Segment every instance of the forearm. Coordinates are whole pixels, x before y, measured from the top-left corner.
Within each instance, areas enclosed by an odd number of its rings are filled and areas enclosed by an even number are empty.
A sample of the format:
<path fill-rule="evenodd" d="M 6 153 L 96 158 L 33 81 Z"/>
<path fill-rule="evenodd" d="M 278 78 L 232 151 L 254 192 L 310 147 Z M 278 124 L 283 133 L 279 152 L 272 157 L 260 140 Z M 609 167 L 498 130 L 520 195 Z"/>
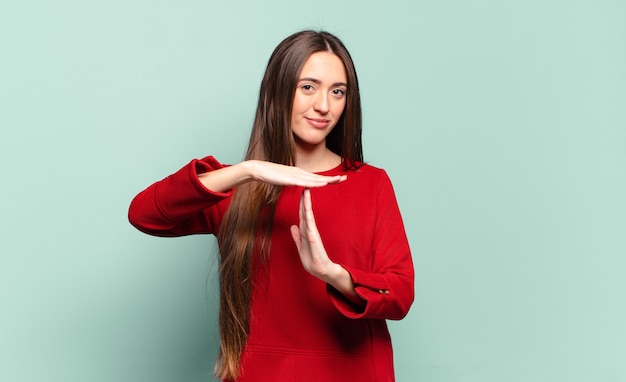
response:
<path fill-rule="evenodd" d="M 327 290 L 333 304 L 344 316 L 354 319 L 366 318 L 371 319 L 387 319 L 398 320 L 404 318 L 408 312 L 414 298 L 414 286 L 411 270 L 409 275 L 383 274 L 364 272 L 350 268 L 349 272 L 353 279 L 354 288 L 362 302 L 355 304 L 347 295 L 340 292 L 331 284 L 327 284 Z"/>
<path fill-rule="evenodd" d="M 245 161 L 234 165 L 203 173 L 197 175 L 200 181 L 206 188 L 215 192 L 226 192 L 239 185 L 253 179 L 252 167 L 254 166 L 253 161 Z"/>
<path fill-rule="evenodd" d="M 217 217 L 222 213 L 217 210 L 208 210 L 230 196 L 229 192 L 219 193 L 206 189 L 200 182 L 197 174 L 218 171 L 224 166 L 212 157 L 207 157 L 200 160 L 195 159 L 174 173 L 159 181 L 154 183 L 134 197 L 129 207 L 128 217 L 131 224 L 143 232 L 161 236 L 176 236 L 197 233 L 212 233 L 216 227 Z M 218 215 L 211 218 L 213 212 Z"/>
<path fill-rule="evenodd" d="M 199 180 L 206 188 L 215 192 L 226 192 L 239 185 L 253 180 L 275 185 L 284 186 L 318 187 L 322 187 L 332 183 L 338 183 L 346 180 L 346 176 L 326 176 L 315 174 L 293 166 L 282 165 L 280 164 L 257 160 L 248 160 L 234 165 L 203 173 L 198 174 Z"/>

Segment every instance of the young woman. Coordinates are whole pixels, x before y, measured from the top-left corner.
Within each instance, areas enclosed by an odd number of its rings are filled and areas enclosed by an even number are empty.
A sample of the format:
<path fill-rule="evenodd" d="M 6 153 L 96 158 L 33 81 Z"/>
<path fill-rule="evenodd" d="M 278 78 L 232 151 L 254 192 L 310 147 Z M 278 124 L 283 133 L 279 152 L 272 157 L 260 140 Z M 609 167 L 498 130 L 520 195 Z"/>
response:
<path fill-rule="evenodd" d="M 413 266 L 409 246 L 391 183 L 385 171 L 363 163 L 361 141 L 361 110 L 357 76 L 350 55 L 339 39 L 326 32 L 303 31 L 290 36 L 281 42 L 271 56 L 261 86 L 257 111 L 245 160 L 230 166 L 222 164 L 212 157 L 192 161 L 176 173 L 150 186 L 135 197 L 129 209 L 129 222 L 145 233 L 164 236 L 210 233 L 217 236 L 221 258 L 220 275 L 220 354 L 216 366 L 216 376 L 226 381 L 360 381 L 394 381 L 391 341 L 385 319 L 403 319 L 413 301 Z"/>

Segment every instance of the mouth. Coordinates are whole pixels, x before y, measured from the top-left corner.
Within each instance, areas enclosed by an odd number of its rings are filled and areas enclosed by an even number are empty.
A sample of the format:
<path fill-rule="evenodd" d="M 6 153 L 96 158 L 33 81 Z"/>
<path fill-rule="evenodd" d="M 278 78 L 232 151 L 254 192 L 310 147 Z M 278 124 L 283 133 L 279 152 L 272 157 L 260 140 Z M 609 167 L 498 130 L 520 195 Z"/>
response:
<path fill-rule="evenodd" d="M 305 117 L 305 118 L 309 124 L 316 128 L 321 129 L 325 128 L 329 125 L 330 121 L 326 119 L 320 118 L 313 118 Z"/>

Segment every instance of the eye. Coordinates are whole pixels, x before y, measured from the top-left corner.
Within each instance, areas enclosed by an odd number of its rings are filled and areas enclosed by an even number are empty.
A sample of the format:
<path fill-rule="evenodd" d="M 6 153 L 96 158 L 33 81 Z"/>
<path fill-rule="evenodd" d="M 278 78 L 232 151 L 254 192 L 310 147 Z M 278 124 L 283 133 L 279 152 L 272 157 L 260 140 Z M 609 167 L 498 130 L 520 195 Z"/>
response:
<path fill-rule="evenodd" d="M 314 90 L 314 86 L 310 84 L 303 84 L 301 87 L 301 89 L 305 92 L 310 93 Z"/>
<path fill-rule="evenodd" d="M 337 98 L 342 98 L 345 94 L 346 93 L 344 89 L 338 88 L 334 89 L 330 92 Z"/>

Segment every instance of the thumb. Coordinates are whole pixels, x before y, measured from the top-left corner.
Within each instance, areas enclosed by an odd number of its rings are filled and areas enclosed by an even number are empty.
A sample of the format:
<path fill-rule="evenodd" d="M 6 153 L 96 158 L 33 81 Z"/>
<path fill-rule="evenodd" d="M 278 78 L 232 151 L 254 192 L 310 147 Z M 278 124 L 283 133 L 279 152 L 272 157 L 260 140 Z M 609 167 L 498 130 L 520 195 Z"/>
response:
<path fill-rule="evenodd" d="M 300 233 L 299 228 L 297 225 L 292 225 L 290 228 L 290 232 L 298 250 L 300 250 L 301 241 L 300 237 Z"/>

